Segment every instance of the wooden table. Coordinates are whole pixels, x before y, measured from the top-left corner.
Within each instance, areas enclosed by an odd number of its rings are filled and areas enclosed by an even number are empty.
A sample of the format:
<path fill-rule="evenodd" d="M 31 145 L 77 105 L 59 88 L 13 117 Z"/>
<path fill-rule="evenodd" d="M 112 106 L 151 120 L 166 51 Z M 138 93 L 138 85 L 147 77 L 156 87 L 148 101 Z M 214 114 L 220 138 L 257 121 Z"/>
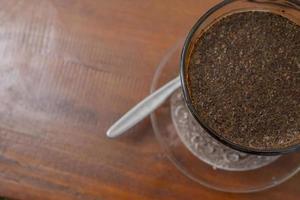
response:
<path fill-rule="evenodd" d="M 279 187 L 260 193 L 239 195 L 218 192 L 204 188 L 185 177 L 170 163 L 160 148 L 154 136 L 149 119 L 145 120 L 122 137 L 114 140 L 106 138 L 105 132 L 112 123 L 131 107 L 148 94 L 151 81 L 157 65 L 164 54 L 169 48 L 187 33 L 198 17 L 217 2 L 216 0 L 108 0 L 0 0 L 0 167 L 0 195 L 18 199 L 56 199 L 112 200 L 123 199 L 204 199 L 208 200 L 223 199 L 273 199 L 297 200 L 300 196 L 300 176 L 298 175 Z"/>

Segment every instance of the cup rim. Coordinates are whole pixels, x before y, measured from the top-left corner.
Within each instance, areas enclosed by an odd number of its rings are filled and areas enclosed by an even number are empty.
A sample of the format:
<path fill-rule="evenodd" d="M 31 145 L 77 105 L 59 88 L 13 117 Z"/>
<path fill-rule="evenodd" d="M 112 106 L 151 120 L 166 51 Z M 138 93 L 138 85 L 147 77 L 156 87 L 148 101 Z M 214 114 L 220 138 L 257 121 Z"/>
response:
<path fill-rule="evenodd" d="M 193 36 L 194 36 L 198 29 L 207 19 L 209 17 L 214 13 L 225 6 L 234 2 L 234 0 L 224 0 L 216 5 L 210 9 L 202 16 L 198 20 L 192 28 L 186 38 L 183 46 L 180 61 L 180 73 L 181 87 L 183 92 L 184 100 L 189 110 L 192 115 L 201 126 L 213 137 L 218 141 L 229 147 L 246 153 L 262 155 L 271 156 L 283 154 L 290 153 L 300 150 L 300 144 L 291 145 L 291 146 L 283 148 L 265 149 L 266 150 L 260 149 L 260 150 L 253 148 L 243 146 L 232 142 L 226 138 L 219 134 L 202 121 L 198 113 L 194 107 L 192 103 L 191 97 L 190 97 L 187 85 L 187 80 L 183 77 L 185 77 L 185 70 L 188 66 L 186 64 L 185 59 L 188 55 L 189 47 L 192 41 Z M 254 0 L 250 2 L 255 2 Z"/>

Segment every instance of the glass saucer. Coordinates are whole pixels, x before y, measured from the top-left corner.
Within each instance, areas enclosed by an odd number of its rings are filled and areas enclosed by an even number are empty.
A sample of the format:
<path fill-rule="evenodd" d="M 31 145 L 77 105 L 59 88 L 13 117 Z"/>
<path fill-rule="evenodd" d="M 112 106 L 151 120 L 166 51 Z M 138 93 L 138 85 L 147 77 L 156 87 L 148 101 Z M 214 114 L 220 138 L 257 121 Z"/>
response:
<path fill-rule="evenodd" d="M 170 161 L 184 174 L 191 179 L 206 187 L 221 191 L 239 193 L 257 192 L 279 185 L 300 171 L 300 153 L 298 152 L 280 156 L 261 156 L 244 153 L 232 149 L 222 144 L 213 138 L 197 123 L 189 112 L 182 97 L 181 89 L 173 93 L 170 97 L 164 104 L 151 114 L 151 121 L 157 139 Z M 151 93 L 179 75 L 179 64 L 182 45 L 184 41 L 180 41 L 168 51 L 158 66 L 151 87 Z"/>

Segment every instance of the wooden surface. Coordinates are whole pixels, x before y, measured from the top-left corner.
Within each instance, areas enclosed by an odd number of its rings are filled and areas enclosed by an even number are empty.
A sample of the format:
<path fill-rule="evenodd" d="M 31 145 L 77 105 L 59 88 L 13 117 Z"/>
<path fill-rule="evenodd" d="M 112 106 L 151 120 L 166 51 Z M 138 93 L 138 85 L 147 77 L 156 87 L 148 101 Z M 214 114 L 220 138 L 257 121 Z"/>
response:
<path fill-rule="evenodd" d="M 127 134 L 116 140 L 106 139 L 105 132 L 111 124 L 132 106 L 148 94 L 152 77 L 157 65 L 164 54 L 170 47 L 186 34 L 199 16 L 218 1 L 211 0 L 84 0 L 0 0 L 0 157 L 0 195 L 18 199 L 56 199 L 114 200 L 119 199 L 191 199 L 222 200 L 237 199 L 248 200 L 252 199 L 295 200 L 300 198 L 300 175 L 296 176 L 279 187 L 261 193 L 238 195 L 218 192 L 207 189 L 195 183 L 184 176 L 169 162 L 162 152 L 154 136 L 149 119 L 145 120 Z"/>

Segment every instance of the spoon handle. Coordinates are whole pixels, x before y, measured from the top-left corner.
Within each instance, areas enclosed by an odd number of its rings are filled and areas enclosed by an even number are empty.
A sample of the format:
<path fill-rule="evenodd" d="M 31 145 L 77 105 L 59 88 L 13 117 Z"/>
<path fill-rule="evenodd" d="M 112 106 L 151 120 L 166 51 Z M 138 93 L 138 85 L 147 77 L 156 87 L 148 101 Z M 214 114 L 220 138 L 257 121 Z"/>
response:
<path fill-rule="evenodd" d="M 179 88 L 181 84 L 180 79 L 180 77 L 177 77 L 159 89 L 143 100 L 130 110 L 111 126 L 107 132 L 107 136 L 111 138 L 114 138 L 122 134 L 142 120 L 150 114 L 166 100 L 175 90 Z"/>

